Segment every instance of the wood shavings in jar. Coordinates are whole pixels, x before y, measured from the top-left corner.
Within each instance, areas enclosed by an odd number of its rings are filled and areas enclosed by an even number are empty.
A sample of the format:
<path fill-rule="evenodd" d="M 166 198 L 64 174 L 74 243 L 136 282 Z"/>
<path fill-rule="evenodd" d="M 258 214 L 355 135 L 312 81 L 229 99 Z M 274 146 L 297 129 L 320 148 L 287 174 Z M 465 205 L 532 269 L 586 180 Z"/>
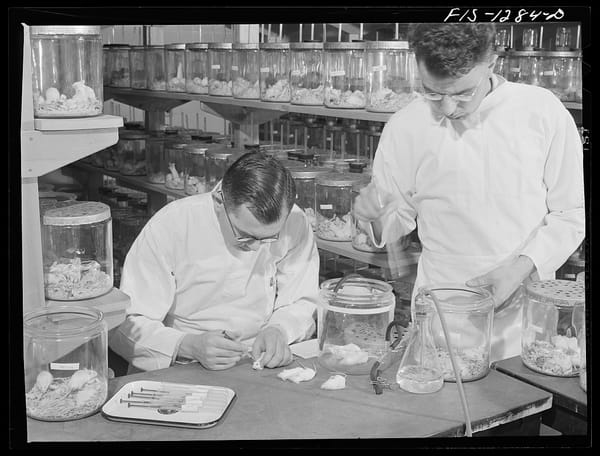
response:
<path fill-rule="evenodd" d="M 316 88 L 311 89 L 307 88 L 294 88 L 292 91 L 292 96 L 291 101 L 293 104 L 308 105 L 323 105 L 323 95 L 324 89 L 323 85 L 320 85 Z"/>
<path fill-rule="evenodd" d="M 209 85 L 208 78 L 201 76 L 197 76 L 189 80 L 186 81 L 186 89 L 188 93 L 207 94 Z"/>
<path fill-rule="evenodd" d="M 291 94 L 289 82 L 287 78 L 283 78 L 278 80 L 272 85 L 265 83 L 262 84 L 261 96 L 261 100 L 275 102 L 289 102 L 291 98 Z"/>
<path fill-rule="evenodd" d="M 45 275 L 45 289 L 46 295 L 49 299 L 66 300 L 75 300 L 89 298 L 99 296 L 109 291 L 112 287 L 112 280 L 110 276 L 101 269 L 101 265 L 94 260 L 82 262 L 80 258 L 73 259 L 63 259 L 55 262 L 50 266 L 49 270 Z"/>
<path fill-rule="evenodd" d="M 84 80 L 73 83 L 70 92 L 74 94 L 70 97 L 66 94 L 62 94 L 54 87 L 48 88 L 45 93 L 45 97 L 40 94 L 34 98 L 35 100 L 34 107 L 36 116 L 43 117 L 82 116 L 92 116 L 101 114 L 102 110 L 102 104 L 91 87 L 85 85 Z"/>
<path fill-rule="evenodd" d="M 364 108 L 366 104 L 366 95 L 360 90 L 353 91 L 349 90 L 344 91 L 332 88 L 326 88 L 325 93 L 324 102 L 325 106 L 340 108 Z"/>
<path fill-rule="evenodd" d="M 326 218 L 317 213 L 317 217 L 318 223 L 316 232 L 318 237 L 326 240 L 341 241 L 348 241 L 352 239 L 352 225 L 353 225 L 351 213 L 349 212 L 341 217 L 341 218 L 335 215 L 330 219 L 326 219 Z"/>
<path fill-rule="evenodd" d="M 232 96 L 232 81 L 223 81 L 216 79 L 210 79 L 209 82 L 208 92 L 210 95 L 221 96 Z"/>
<path fill-rule="evenodd" d="M 460 376 L 462 381 L 469 381 L 478 379 L 483 377 L 489 372 L 489 358 L 486 350 L 482 347 L 477 348 L 457 349 L 454 350 L 455 359 L 458 366 Z M 456 380 L 449 353 L 445 350 L 438 348 L 437 353 L 438 358 L 443 371 L 444 380 L 449 381 L 454 381 Z"/>
<path fill-rule="evenodd" d="M 551 342 L 545 341 L 535 341 L 530 344 L 523 345 L 521 357 L 525 365 L 535 371 L 549 375 L 570 377 L 578 374 L 581 360 L 581 356 L 576 337 L 557 336 L 551 337 Z"/>
<path fill-rule="evenodd" d="M 370 94 L 369 103 L 367 107 L 368 110 L 378 112 L 395 112 L 409 104 L 417 96 L 415 92 L 400 92 L 398 93 L 388 88 L 383 88 Z"/>
<path fill-rule="evenodd" d="M 254 99 L 259 99 L 260 94 L 259 81 L 257 80 L 253 83 L 246 79 L 241 77 L 237 77 L 233 82 L 232 90 L 233 96 L 237 98 Z"/>

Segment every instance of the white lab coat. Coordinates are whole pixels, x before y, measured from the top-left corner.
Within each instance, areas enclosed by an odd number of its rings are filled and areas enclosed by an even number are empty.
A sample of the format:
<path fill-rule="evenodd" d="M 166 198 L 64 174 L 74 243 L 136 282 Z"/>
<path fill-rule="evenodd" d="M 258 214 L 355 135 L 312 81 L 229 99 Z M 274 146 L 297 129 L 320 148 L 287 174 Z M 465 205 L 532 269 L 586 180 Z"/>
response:
<path fill-rule="evenodd" d="M 226 244 L 221 232 L 210 192 L 177 200 L 165 206 L 150 219 L 133 244 L 125 260 L 120 289 L 131 297 L 131 305 L 127 311 L 127 320 L 111 333 L 109 343 L 111 349 L 129 361 L 131 367 L 143 370 L 152 370 L 168 367 L 174 362 L 181 340 L 186 333 L 198 334 L 211 330 L 227 330 L 241 333 L 241 341 L 251 343 L 259 331 L 269 325 L 280 325 L 288 335 L 288 343 L 309 338 L 315 330 L 314 316 L 318 295 L 318 279 L 319 259 L 312 231 L 302 210 L 294 206 L 281 232 L 277 242 L 261 245 L 257 251 L 242 251 Z"/>
<path fill-rule="evenodd" d="M 530 279 L 552 279 L 555 272 L 583 241 L 585 228 L 582 143 L 572 117 L 559 100 L 547 89 L 505 81 L 493 76 L 494 90 L 485 97 L 477 111 L 465 121 L 453 121 L 435 116 L 426 100 L 419 98 L 392 116 L 384 128 L 374 161 L 373 175 L 380 187 L 397 196 L 397 210 L 390 213 L 384 221 L 382 239 L 388 242 L 412 231 L 417 224 L 423 251 L 419 261 L 413 299 L 419 287 L 426 284 L 461 283 L 487 272 L 518 255 L 526 255 L 532 259 L 537 271 Z M 492 361 L 520 354 L 521 305 L 515 305 L 495 315 L 492 334 Z"/>

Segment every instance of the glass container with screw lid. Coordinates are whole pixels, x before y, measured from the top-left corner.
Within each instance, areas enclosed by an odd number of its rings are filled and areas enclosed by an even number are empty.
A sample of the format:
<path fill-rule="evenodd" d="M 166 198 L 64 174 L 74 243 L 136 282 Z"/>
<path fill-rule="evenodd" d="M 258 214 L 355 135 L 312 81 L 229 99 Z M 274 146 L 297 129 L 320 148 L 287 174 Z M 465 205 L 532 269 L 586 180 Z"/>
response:
<path fill-rule="evenodd" d="M 131 88 L 138 89 L 147 89 L 147 81 L 145 57 L 145 46 L 141 45 L 135 45 L 130 47 L 129 55 L 130 67 L 130 72 Z"/>
<path fill-rule="evenodd" d="M 241 156 L 241 151 L 236 151 L 224 147 L 221 149 L 209 150 L 206 154 L 206 179 L 208 188 L 212 189 L 223 177 L 226 170 L 235 160 Z"/>
<path fill-rule="evenodd" d="M 284 42 L 274 42 L 270 43 L 260 43 L 260 86 L 261 90 L 260 97 L 261 101 L 278 102 L 290 102 L 291 98 L 291 94 L 289 80 L 289 73 L 290 57 L 289 55 L 290 43 Z"/>
<path fill-rule="evenodd" d="M 113 287 L 112 234 L 111 212 L 109 206 L 99 202 L 83 202 L 64 207 L 47 210 L 44 214 L 42 239 L 43 251 L 44 281 L 46 298 L 52 300 L 78 300 L 97 297 L 110 291 Z"/>
<path fill-rule="evenodd" d="M 381 358 L 387 352 L 386 330 L 394 315 L 395 300 L 391 285 L 385 282 L 360 276 L 356 274 L 351 274 L 345 277 L 326 280 L 321 284 L 318 315 L 319 364 L 331 371 L 360 375 L 369 373 L 375 361 Z"/>
<path fill-rule="evenodd" d="M 315 41 L 308 42 L 290 43 L 290 55 L 291 53 L 290 66 L 291 103 L 299 105 L 323 105 L 323 43 Z"/>
<path fill-rule="evenodd" d="M 145 58 L 147 77 L 147 89 L 158 91 L 166 91 L 166 66 L 165 49 L 164 45 L 148 45 L 146 48 L 146 60 Z"/>
<path fill-rule="evenodd" d="M 184 147 L 184 154 L 185 162 L 184 173 L 185 181 L 184 190 L 187 195 L 192 195 L 206 192 L 206 168 L 205 155 L 208 149 L 208 144 L 199 142 L 193 142 Z"/>
<path fill-rule="evenodd" d="M 367 110 L 374 112 L 395 112 L 410 103 L 416 96 L 416 77 L 417 69 L 416 60 L 413 52 L 409 51 L 407 41 L 378 41 L 367 43 Z"/>
<path fill-rule="evenodd" d="M 107 325 L 100 311 L 88 307 L 69 305 L 54 305 L 25 314 L 23 328 L 24 340 L 25 384 L 26 412 L 29 417 L 44 421 L 66 421 L 78 419 L 92 415 L 100 409 L 106 400 L 108 392 L 108 362 Z"/>
<path fill-rule="evenodd" d="M 317 224 L 316 233 L 319 238 L 332 241 L 352 241 L 352 186 L 356 182 L 363 179 L 360 174 L 350 173 L 342 173 L 335 172 L 316 176 L 316 212 Z"/>
<path fill-rule="evenodd" d="M 124 131 L 120 136 L 117 146 L 117 153 L 119 157 L 119 172 L 124 175 L 132 175 L 137 176 L 146 174 L 146 143 L 148 135 L 141 131 Z"/>
<path fill-rule="evenodd" d="M 579 370 L 581 366 L 581 348 L 579 344 L 578 336 L 582 328 L 585 315 L 584 305 L 585 301 L 584 283 L 570 280 L 543 280 L 529 283 L 526 287 L 526 297 L 523 312 L 521 359 L 526 366 L 534 371 L 549 375 L 563 377 L 573 377 L 579 375 Z"/>
<path fill-rule="evenodd" d="M 232 96 L 232 81 L 231 76 L 232 54 L 232 43 L 208 43 L 209 65 L 210 70 L 209 81 L 208 94 L 216 96 Z"/>
<path fill-rule="evenodd" d="M 348 108 L 361 109 L 366 107 L 366 84 L 365 80 L 366 74 L 365 42 L 326 42 L 324 46 L 324 71 L 325 75 L 324 92 L 324 106 L 332 108 Z"/>
<path fill-rule="evenodd" d="M 233 43 L 233 53 L 231 71 L 233 97 L 243 99 L 260 99 L 259 68 L 259 43 Z"/>
<path fill-rule="evenodd" d="M 60 118 L 97 116 L 102 113 L 103 95 L 102 44 L 99 26 L 31 26 L 30 33 L 32 68 L 32 86 L 34 113 L 35 118 Z"/>
<path fill-rule="evenodd" d="M 110 87 L 127 88 L 131 87 L 130 72 L 130 46 L 125 44 L 114 44 L 110 46 L 111 62 Z"/>
<path fill-rule="evenodd" d="M 185 66 L 185 49 L 186 47 L 185 43 L 173 43 L 171 44 L 165 45 L 167 81 L 167 91 L 172 92 L 186 92 Z"/>
<path fill-rule="evenodd" d="M 166 176 L 165 149 L 166 138 L 162 135 L 152 135 L 146 139 L 146 174 L 148 182 L 156 184 L 164 184 Z"/>
<path fill-rule="evenodd" d="M 313 231 L 316 229 L 316 213 L 315 209 L 316 203 L 316 177 L 333 171 L 329 168 L 315 167 L 301 167 L 297 166 L 289 169 L 295 182 L 296 188 L 296 198 L 295 202 L 305 213 Z"/>
<path fill-rule="evenodd" d="M 186 89 L 187 93 L 208 94 L 208 79 L 210 72 L 208 53 L 208 43 L 187 43 L 186 46 L 185 56 L 186 68 L 185 76 L 186 80 Z"/>
<path fill-rule="evenodd" d="M 185 185 L 184 178 L 185 159 L 184 154 L 184 150 L 187 145 L 187 142 L 175 141 L 168 141 L 165 144 L 165 187 L 171 189 L 180 190 L 184 190 Z"/>

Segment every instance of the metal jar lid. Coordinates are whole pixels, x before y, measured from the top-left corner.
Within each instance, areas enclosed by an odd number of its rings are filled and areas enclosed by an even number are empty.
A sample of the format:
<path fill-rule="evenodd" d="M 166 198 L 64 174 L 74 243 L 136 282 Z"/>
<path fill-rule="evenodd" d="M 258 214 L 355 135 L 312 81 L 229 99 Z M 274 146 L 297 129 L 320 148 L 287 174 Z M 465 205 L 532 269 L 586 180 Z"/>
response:
<path fill-rule="evenodd" d="M 208 49 L 215 50 L 232 50 L 232 43 L 224 43 L 210 42 L 212 43 L 208 43 Z"/>
<path fill-rule="evenodd" d="M 290 43 L 290 49 L 293 50 L 323 50 L 323 42 L 317 41 L 309 41 L 305 42 L 296 42 Z"/>
<path fill-rule="evenodd" d="M 235 43 L 232 45 L 232 49 L 237 50 L 258 50 L 259 48 L 259 43 Z"/>
<path fill-rule="evenodd" d="M 290 43 L 288 42 L 272 42 L 270 43 L 261 43 L 260 45 L 260 49 L 263 50 L 286 50 L 290 49 Z"/>
<path fill-rule="evenodd" d="M 579 58 L 583 55 L 582 54 L 581 50 L 578 50 L 574 51 L 544 51 L 542 52 L 542 56 L 546 58 Z"/>
<path fill-rule="evenodd" d="M 408 50 L 409 46 L 408 41 L 399 40 L 395 41 L 373 41 L 367 42 L 367 49 L 372 50 Z"/>
<path fill-rule="evenodd" d="M 362 177 L 355 173 L 345 173 L 334 172 L 327 174 L 323 174 L 316 177 L 316 184 L 319 185 L 337 187 L 351 187 L 357 181 L 362 179 Z"/>
<path fill-rule="evenodd" d="M 289 168 L 291 174 L 294 179 L 315 179 L 319 176 L 333 172 L 331 168 L 321 167 L 304 167 L 298 166 Z"/>
<path fill-rule="evenodd" d="M 106 45 L 108 50 L 130 50 L 131 48 L 131 46 L 127 44 L 109 44 L 107 45 Z"/>
<path fill-rule="evenodd" d="M 353 42 L 328 42 L 324 43 L 324 48 L 327 52 L 327 50 L 364 50 L 366 47 L 366 42 L 358 41 Z"/>
<path fill-rule="evenodd" d="M 208 159 L 209 158 L 220 159 L 218 160 L 228 159 L 238 154 L 235 154 L 237 153 L 230 150 L 221 149 L 219 150 L 207 151 L 206 155 Z"/>
<path fill-rule="evenodd" d="M 532 298 L 545 303 L 550 304 L 567 307 L 571 307 L 583 305 L 585 301 L 585 292 L 584 283 L 579 281 L 565 280 L 560 280 L 544 280 L 532 282 L 526 286 L 526 290 L 528 297 Z"/>
<path fill-rule="evenodd" d="M 208 149 L 206 145 L 194 144 L 189 144 L 185 147 L 184 152 L 186 153 L 194 155 L 205 155 Z"/>
<path fill-rule="evenodd" d="M 79 26 L 59 25 L 57 26 L 31 26 L 30 33 L 32 36 L 37 35 L 101 35 L 101 30 L 100 26 Z"/>
<path fill-rule="evenodd" d="M 109 206 L 102 202 L 83 202 L 65 207 L 47 210 L 44 215 L 43 220 L 43 225 L 64 226 L 91 224 L 101 222 L 110 219 L 111 214 Z"/>
<path fill-rule="evenodd" d="M 532 50 L 534 51 L 510 51 L 506 54 L 510 57 L 542 57 L 546 54 L 545 53 L 544 51 L 538 51 Z"/>
<path fill-rule="evenodd" d="M 208 43 L 187 43 L 186 45 L 186 49 L 191 50 L 207 50 L 208 48 Z"/>
<path fill-rule="evenodd" d="M 145 46 L 147 50 L 164 50 L 165 46 L 163 45 L 149 45 Z"/>
<path fill-rule="evenodd" d="M 133 51 L 141 51 L 145 50 L 146 46 L 142 45 L 132 45 L 131 47 L 130 45 L 130 50 Z"/>
<path fill-rule="evenodd" d="M 184 43 L 173 43 L 169 44 L 166 44 L 165 47 L 166 50 L 185 50 L 186 46 L 186 44 Z"/>
<path fill-rule="evenodd" d="M 141 131 L 128 130 L 130 131 L 125 131 L 123 132 L 119 135 L 119 139 L 126 140 L 144 140 L 148 139 L 149 135 Z"/>

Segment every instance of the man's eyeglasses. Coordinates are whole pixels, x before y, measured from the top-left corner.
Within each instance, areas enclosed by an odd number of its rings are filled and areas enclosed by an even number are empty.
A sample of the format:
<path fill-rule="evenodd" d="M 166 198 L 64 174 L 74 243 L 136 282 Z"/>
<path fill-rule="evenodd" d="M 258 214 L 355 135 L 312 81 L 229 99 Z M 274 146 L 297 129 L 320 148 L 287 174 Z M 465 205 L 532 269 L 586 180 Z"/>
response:
<path fill-rule="evenodd" d="M 433 101 L 441 101 L 446 95 L 455 102 L 460 102 L 464 103 L 472 101 L 479 87 L 484 79 L 486 75 L 482 76 L 482 77 L 477 85 L 470 94 L 460 94 L 452 95 L 442 94 L 435 92 L 428 91 L 424 86 L 423 89 L 423 97 L 428 100 Z"/>
<path fill-rule="evenodd" d="M 258 242 L 266 244 L 275 242 L 279 240 L 279 233 L 274 236 L 260 239 L 248 235 L 246 236 L 241 236 L 238 230 L 234 226 L 229 215 L 225 202 L 225 199 L 223 195 L 222 190 L 218 189 L 220 190 L 216 190 L 220 197 L 222 201 L 225 214 L 230 226 L 233 233 L 238 243 L 247 243 Z"/>

